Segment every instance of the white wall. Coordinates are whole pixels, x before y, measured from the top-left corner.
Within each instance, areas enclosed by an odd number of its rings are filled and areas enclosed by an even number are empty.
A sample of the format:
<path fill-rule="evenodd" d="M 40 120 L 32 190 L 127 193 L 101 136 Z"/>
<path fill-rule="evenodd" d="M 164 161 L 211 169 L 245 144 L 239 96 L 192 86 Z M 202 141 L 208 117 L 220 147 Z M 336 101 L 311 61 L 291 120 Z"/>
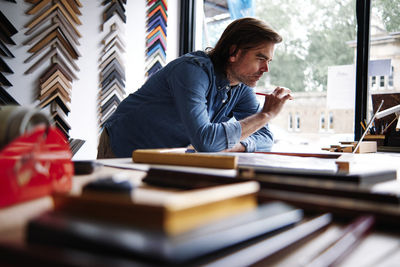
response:
<path fill-rule="evenodd" d="M 82 56 L 76 61 L 81 71 L 75 73 L 79 80 L 75 80 L 72 85 L 71 111 L 68 116 L 68 122 L 71 126 L 70 137 L 86 140 L 85 144 L 74 157 L 74 159 L 92 159 L 96 158 L 99 127 L 98 129 L 97 98 L 99 87 L 99 68 L 102 45 L 101 41 L 107 32 L 101 32 L 102 16 L 105 9 L 101 4 L 103 0 L 80 1 L 84 5 L 80 10 L 82 14 L 79 18 L 83 24 L 76 27 L 82 35 L 78 49 Z M 33 6 L 23 1 L 17 1 L 17 4 L 1 0 L 0 5 L 1 10 L 19 32 L 11 37 L 17 45 L 6 45 L 16 58 L 3 58 L 8 65 L 13 69 L 14 73 L 5 77 L 14 85 L 6 88 L 7 92 L 15 98 L 20 104 L 25 106 L 38 104 L 37 97 L 38 79 L 49 66 L 50 62 L 44 64 L 30 75 L 23 74 L 38 58 L 29 63 L 23 63 L 31 55 L 27 51 L 30 47 L 22 44 L 32 36 L 24 34 L 28 29 L 23 27 L 37 16 L 26 15 L 25 12 Z M 125 60 L 126 84 L 125 89 L 128 95 L 142 85 L 145 80 L 144 72 L 145 52 L 145 40 L 146 0 L 127 0 L 126 11 L 127 21 L 123 37 L 126 44 L 126 52 L 123 56 Z M 167 53 L 167 62 L 178 56 L 179 10 L 179 0 L 168 0 Z"/>

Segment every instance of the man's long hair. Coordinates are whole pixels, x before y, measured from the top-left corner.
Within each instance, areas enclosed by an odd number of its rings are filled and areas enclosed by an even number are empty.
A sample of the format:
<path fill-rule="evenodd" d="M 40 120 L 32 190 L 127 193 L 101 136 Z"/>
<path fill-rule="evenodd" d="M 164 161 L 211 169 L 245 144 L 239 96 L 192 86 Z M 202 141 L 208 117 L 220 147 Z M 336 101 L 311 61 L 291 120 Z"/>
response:
<path fill-rule="evenodd" d="M 279 43 L 282 41 L 282 37 L 268 25 L 263 21 L 253 18 L 242 18 L 234 21 L 227 26 L 214 48 L 209 48 L 206 50 L 214 65 L 215 69 L 226 74 L 225 72 L 229 57 L 236 54 L 239 49 L 246 50 L 251 49 L 268 42 Z M 234 51 L 230 51 L 232 46 L 235 47 Z"/>

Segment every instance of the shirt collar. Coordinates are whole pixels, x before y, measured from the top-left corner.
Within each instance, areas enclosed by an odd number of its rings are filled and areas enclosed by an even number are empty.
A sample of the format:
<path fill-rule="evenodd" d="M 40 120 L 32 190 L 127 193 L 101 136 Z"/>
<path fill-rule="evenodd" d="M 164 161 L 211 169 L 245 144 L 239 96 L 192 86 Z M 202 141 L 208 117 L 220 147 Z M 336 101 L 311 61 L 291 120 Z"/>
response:
<path fill-rule="evenodd" d="M 218 90 L 223 90 L 228 91 L 230 88 L 230 83 L 229 81 L 223 73 L 218 72 L 217 74 L 216 72 L 216 85 Z"/>

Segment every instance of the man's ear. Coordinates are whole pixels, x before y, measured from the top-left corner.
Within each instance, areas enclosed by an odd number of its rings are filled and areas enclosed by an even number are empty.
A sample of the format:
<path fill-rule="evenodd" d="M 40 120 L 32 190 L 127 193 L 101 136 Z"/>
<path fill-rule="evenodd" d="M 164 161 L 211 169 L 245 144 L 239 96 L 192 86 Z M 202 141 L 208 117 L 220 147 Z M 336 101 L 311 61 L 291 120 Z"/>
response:
<path fill-rule="evenodd" d="M 237 59 L 238 52 L 237 47 L 236 45 L 232 45 L 229 50 L 229 62 L 235 62 Z"/>

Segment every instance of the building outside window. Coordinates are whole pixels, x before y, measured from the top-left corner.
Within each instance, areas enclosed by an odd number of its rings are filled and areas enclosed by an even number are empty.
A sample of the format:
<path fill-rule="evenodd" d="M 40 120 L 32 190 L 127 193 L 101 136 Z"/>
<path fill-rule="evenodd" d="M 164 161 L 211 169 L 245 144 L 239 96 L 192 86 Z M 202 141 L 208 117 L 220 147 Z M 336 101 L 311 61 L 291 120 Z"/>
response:
<path fill-rule="evenodd" d="M 369 56 L 371 61 L 382 60 L 386 60 L 390 61 L 385 68 L 380 69 L 378 73 L 373 74 L 377 76 L 378 90 L 376 90 L 371 86 L 369 93 L 370 93 L 367 115 L 369 119 L 373 116 L 374 106 L 376 110 L 377 102 L 373 103 L 373 98 L 378 99 L 379 95 L 386 95 L 386 100 L 395 99 L 394 97 L 390 97 L 390 94 L 400 94 L 400 73 L 397 71 L 400 67 L 400 0 L 371 0 L 370 27 L 370 31 Z M 386 109 L 396 104 L 400 104 L 400 102 L 392 101 L 385 101 L 381 109 Z"/>

